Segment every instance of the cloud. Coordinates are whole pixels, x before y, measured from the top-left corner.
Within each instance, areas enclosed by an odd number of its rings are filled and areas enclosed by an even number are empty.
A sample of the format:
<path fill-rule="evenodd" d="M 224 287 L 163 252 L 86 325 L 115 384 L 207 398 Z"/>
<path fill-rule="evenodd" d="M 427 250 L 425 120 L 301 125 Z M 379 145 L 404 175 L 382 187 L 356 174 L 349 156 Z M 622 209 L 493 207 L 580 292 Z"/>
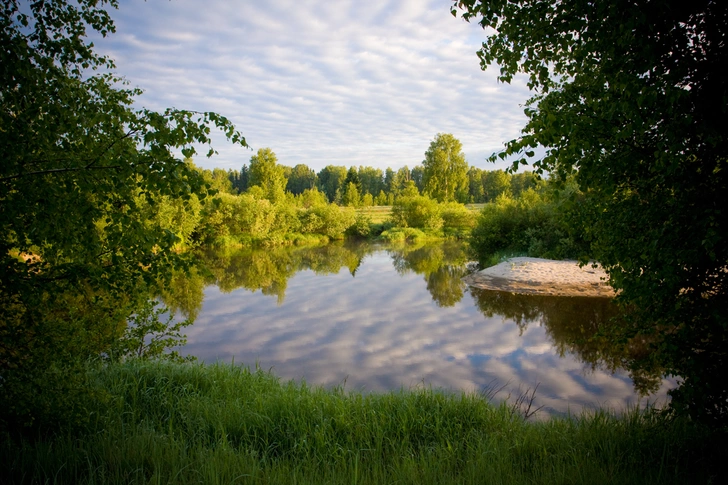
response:
<path fill-rule="evenodd" d="M 292 166 L 302 162 L 317 170 L 329 164 L 374 166 L 380 168 L 419 165 L 431 140 L 440 132 L 450 132 L 460 139 L 471 163 L 481 165 L 484 155 L 500 149 L 503 143 L 517 136 L 526 119 L 520 106 L 530 94 L 520 79 L 509 85 L 497 84 L 494 70 L 481 72 L 476 52 L 485 34 L 480 28 L 449 15 L 450 2 L 441 0 L 423 1 L 384 0 L 365 2 L 282 1 L 272 2 L 243 2 L 179 0 L 175 2 L 128 0 L 114 14 L 118 34 L 95 41 L 99 49 L 116 59 L 118 72 L 145 91 L 138 103 L 157 110 L 167 107 L 217 111 L 233 120 L 254 148 L 271 147 L 281 163 Z M 215 142 L 221 155 L 211 160 L 196 160 L 205 167 L 238 168 L 249 160 L 252 152 L 229 146 L 220 138 Z"/>

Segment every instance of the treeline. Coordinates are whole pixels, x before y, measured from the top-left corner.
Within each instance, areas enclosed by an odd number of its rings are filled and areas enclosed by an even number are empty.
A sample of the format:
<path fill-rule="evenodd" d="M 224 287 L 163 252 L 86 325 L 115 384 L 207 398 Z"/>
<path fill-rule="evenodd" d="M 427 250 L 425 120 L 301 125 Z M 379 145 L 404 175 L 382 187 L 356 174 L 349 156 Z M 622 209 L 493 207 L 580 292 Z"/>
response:
<path fill-rule="evenodd" d="M 284 191 L 296 195 L 315 189 L 323 193 L 329 202 L 347 206 L 392 206 L 397 197 L 403 194 L 409 186 L 415 187 L 420 195 L 425 193 L 425 168 L 422 164 L 411 168 L 404 166 L 396 170 L 388 167 L 384 170 L 368 166 L 349 167 L 334 165 L 329 165 L 317 172 L 305 164 L 299 164 L 293 167 L 280 165 L 279 177 Z M 464 173 L 468 184 L 455 194 L 455 200 L 461 203 L 485 203 L 494 201 L 500 195 L 506 193 L 516 197 L 529 188 L 535 187 L 537 179 L 532 172 L 512 174 L 501 170 L 484 170 L 470 165 Z M 243 164 L 240 170 L 227 170 L 216 168 L 208 172 L 208 178 L 218 190 L 233 194 L 245 193 L 261 179 L 251 176 L 255 163 L 252 159 L 250 164 Z"/>
<path fill-rule="evenodd" d="M 434 168 L 426 163 L 411 170 L 405 166 L 396 171 L 390 168 L 384 171 L 370 167 L 325 167 L 318 174 L 303 164 L 292 168 L 278 164 L 275 153 L 266 148 L 258 151 L 241 171 L 227 170 L 200 170 L 207 182 L 218 191 L 212 203 L 195 209 L 194 203 L 186 206 L 199 212 L 191 217 L 197 221 L 191 226 L 183 224 L 181 219 L 167 224 L 185 244 L 238 246 L 316 243 L 352 236 L 367 237 L 378 236 L 387 241 L 424 240 L 433 237 L 468 238 L 477 258 L 484 264 L 505 254 L 518 254 L 554 258 L 589 257 L 589 246 L 578 226 L 572 223 L 577 217 L 581 194 L 575 182 L 555 184 L 548 179 L 540 179 L 530 172 L 514 174 L 500 170 L 487 171 L 467 166 L 462 155 L 460 163 L 451 163 L 447 168 L 448 178 L 438 178 Z M 364 211 L 354 209 L 372 204 L 392 206 L 385 222 L 373 223 Z M 483 203 L 482 209 L 477 213 L 463 205 L 463 201 Z M 438 145 L 442 138 L 453 135 L 438 135 L 432 146 Z"/>
<path fill-rule="evenodd" d="M 184 200 L 140 194 L 138 206 L 144 208 L 147 223 L 169 230 L 177 237 L 179 248 L 203 245 L 239 246 L 323 243 L 349 235 L 363 237 L 381 236 L 388 240 L 418 239 L 432 237 L 466 237 L 475 223 L 475 215 L 462 203 L 489 203 L 504 197 L 518 198 L 539 186 L 538 178 L 532 173 L 511 174 L 500 170 L 488 171 L 468 166 L 459 141 L 451 134 L 437 134 L 419 167 L 381 170 L 369 167 L 328 166 L 317 172 L 302 163 L 292 168 L 279 164 L 275 153 L 269 148 L 260 148 L 240 170 L 200 169 L 189 158 L 186 165 L 200 174 L 215 196 L 203 204 L 195 194 Z M 384 222 L 376 224 L 354 208 L 374 206 L 392 206 L 391 216 Z"/>

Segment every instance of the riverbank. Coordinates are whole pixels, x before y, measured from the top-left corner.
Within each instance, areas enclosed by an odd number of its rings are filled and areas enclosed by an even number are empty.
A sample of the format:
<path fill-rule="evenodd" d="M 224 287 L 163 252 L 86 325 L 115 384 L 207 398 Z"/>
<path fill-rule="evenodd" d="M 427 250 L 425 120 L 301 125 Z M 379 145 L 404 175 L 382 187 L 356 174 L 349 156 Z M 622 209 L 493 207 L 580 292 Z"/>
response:
<path fill-rule="evenodd" d="M 422 388 L 383 394 L 359 394 L 280 381 L 271 373 L 228 365 L 176 364 L 160 362 L 130 362 L 90 370 L 98 391 L 95 399 L 89 401 L 87 430 L 19 443 L 5 440 L 0 446 L 2 483 L 136 484 L 147 483 L 189 484 L 194 483 L 413 483 L 718 483 L 724 454 L 721 435 L 650 411 L 632 411 L 618 417 L 604 410 L 573 418 L 558 418 L 543 422 L 528 422 L 516 402 L 494 406 L 481 394 L 453 394 Z"/>
<path fill-rule="evenodd" d="M 513 293 L 558 296 L 613 297 L 615 293 L 613 288 L 607 284 L 608 276 L 601 267 L 590 264 L 580 267 L 578 262 L 573 260 L 561 261 L 527 257 L 519 257 L 509 259 L 496 265 L 471 274 L 465 277 L 464 281 L 470 286 L 488 290 L 504 291 Z"/>

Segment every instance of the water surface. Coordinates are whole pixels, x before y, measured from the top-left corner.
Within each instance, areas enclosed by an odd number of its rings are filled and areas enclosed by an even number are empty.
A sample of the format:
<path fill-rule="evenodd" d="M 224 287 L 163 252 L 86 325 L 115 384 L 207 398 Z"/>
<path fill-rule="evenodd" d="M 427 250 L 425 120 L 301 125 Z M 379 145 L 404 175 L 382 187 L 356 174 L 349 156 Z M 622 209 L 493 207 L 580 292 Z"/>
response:
<path fill-rule="evenodd" d="M 503 388 L 496 398 L 513 397 L 538 385 L 534 406 L 544 406 L 541 416 L 602 406 L 620 410 L 646 400 L 664 402 L 667 389 L 674 386 L 674 381 L 650 375 L 640 386 L 655 391 L 641 398 L 627 372 L 620 367 L 626 356 L 612 355 L 603 347 L 592 343 L 583 336 L 606 324 L 615 311 L 607 299 L 526 296 L 467 288 L 460 279 L 466 274 L 466 254 L 457 242 L 419 247 L 406 246 L 336 245 L 319 248 L 291 248 L 207 254 L 205 259 L 209 272 L 185 283 L 175 304 L 197 315 L 195 324 L 187 329 L 188 344 L 182 351 L 207 362 L 232 361 L 271 370 L 282 378 L 361 391 L 386 391 L 425 386 L 455 391 L 480 392 Z M 194 297 L 196 287 L 201 296 Z"/>

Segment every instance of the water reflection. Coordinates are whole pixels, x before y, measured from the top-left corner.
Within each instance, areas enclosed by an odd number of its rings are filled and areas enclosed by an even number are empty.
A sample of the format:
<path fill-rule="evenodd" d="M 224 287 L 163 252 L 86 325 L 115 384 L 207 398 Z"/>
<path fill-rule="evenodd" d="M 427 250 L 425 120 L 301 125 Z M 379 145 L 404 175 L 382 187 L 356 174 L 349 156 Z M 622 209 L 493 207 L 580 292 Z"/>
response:
<path fill-rule="evenodd" d="M 466 274 L 467 255 L 462 244 L 455 242 L 448 242 L 443 244 L 414 247 L 403 246 L 397 249 L 390 249 L 388 253 L 392 256 L 393 266 L 397 272 L 402 275 L 412 272 L 423 275 L 433 300 L 439 307 L 452 307 L 463 298 L 466 286 L 462 279 Z"/>
<path fill-rule="evenodd" d="M 610 326 L 619 325 L 619 311 L 611 300 L 606 298 L 560 297 L 525 295 L 476 289 L 472 288 L 471 292 L 477 306 L 486 317 L 501 315 L 514 321 L 522 334 L 532 322 L 544 326 L 546 333 L 560 358 L 571 354 L 587 365 L 593 371 L 598 369 L 613 373 L 626 369 L 633 381 L 636 391 L 641 395 L 647 395 L 658 390 L 661 382 L 662 369 L 649 365 L 645 342 L 634 339 L 627 342 L 615 342 L 607 337 Z"/>
<path fill-rule="evenodd" d="M 536 401 L 550 412 L 578 411 L 583 406 L 606 405 L 621 408 L 640 399 L 629 373 L 624 371 L 639 349 L 632 345 L 611 348 L 593 335 L 607 325 L 613 310 L 605 299 L 538 297 L 469 289 L 462 283 L 467 257 L 461 245 L 452 243 L 420 246 L 333 245 L 317 248 L 288 248 L 203 254 L 202 265 L 188 282 L 178 281 L 164 298 L 181 310 L 198 313 L 196 323 L 188 331 L 188 345 L 182 351 L 208 361 L 229 360 L 271 368 L 284 379 L 302 379 L 321 385 L 339 385 L 362 390 L 383 391 L 424 384 L 454 390 L 479 391 L 504 384 L 513 392 L 540 383 Z M 632 372 L 640 391 L 656 391 L 655 396 L 663 396 L 672 383 L 653 373 L 644 378 Z"/>
<path fill-rule="evenodd" d="M 345 266 L 354 277 L 364 257 L 375 249 L 370 245 L 360 244 L 331 244 L 322 247 L 296 248 L 283 247 L 267 249 L 224 250 L 222 251 L 208 250 L 199 254 L 202 266 L 211 274 L 211 281 L 224 292 L 230 292 L 239 288 L 255 291 L 260 290 L 263 294 L 276 296 L 278 304 L 283 304 L 289 279 L 301 271 L 310 270 L 319 275 L 336 274 Z"/>

